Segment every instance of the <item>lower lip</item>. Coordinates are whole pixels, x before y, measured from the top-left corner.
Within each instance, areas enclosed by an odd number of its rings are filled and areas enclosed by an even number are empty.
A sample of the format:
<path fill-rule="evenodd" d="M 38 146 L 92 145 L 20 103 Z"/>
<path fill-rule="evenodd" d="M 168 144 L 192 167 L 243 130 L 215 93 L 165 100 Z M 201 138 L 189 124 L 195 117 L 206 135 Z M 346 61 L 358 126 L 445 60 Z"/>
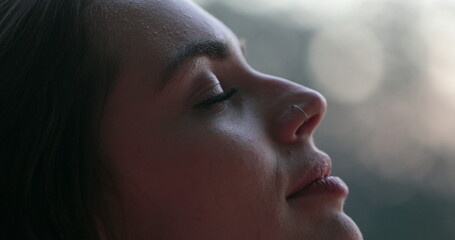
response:
<path fill-rule="evenodd" d="M 339 177 L 335 177 L 329 176 L 331 177 L 327 177 L 316 180 L 305 187 L 305 188 L 291 196 L 291 198 L 307 196 L 307 195 L 324 194 L 332 194 L 344 196 L 348 196 L 349 190 L 346 184 Z"/>

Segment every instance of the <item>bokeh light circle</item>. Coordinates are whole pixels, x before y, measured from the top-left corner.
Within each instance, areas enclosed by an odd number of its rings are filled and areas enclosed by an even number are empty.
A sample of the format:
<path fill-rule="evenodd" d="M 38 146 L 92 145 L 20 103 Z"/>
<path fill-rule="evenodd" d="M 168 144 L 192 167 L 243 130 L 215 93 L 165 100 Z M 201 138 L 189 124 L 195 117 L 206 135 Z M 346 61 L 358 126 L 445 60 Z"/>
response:
<path fill-rule="evenodd" d="M 315 78 L 315 82 L 322 87 L 325 93 L 329 96 L 339 101 L 348 103 L 359 102 L 364 100 L 373 94 L 378 87 L 383 74 L 384 63 L 381 44 L 375 35 L 366 27 L 360 25 L 348 24 L 350 25 L 332 27 L 321 30 L 314 38 L 310 45 L 309 54 L 310 67 Z"/>
<path fill-rule="evenodd" d="M 455 23 L 455 15 L 452 13 L 440 8 L 433 8 L 422 20 L 420 27 L 420 34 L 427 47 L 427 72 L 429 81 L 433 90 L 444 96 L 447 100 L 455 104 Z"/>

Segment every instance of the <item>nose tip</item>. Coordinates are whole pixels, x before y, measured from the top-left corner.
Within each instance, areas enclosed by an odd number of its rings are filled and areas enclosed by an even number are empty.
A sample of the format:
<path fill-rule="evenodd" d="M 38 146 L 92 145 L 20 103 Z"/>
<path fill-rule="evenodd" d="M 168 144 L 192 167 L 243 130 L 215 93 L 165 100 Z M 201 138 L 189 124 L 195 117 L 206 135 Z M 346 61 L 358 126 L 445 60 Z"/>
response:
<path fill-rule="evenodd" d="M 289 143 L 294 142 L 312 135 L 324 116 L 327 108 L 327 101 L 319 92 L 309 89 L 305 89 L 304 91 L 300 92 L 282 104 L 285 104 L 280 117 L 278 117 L 279 124 L 278 122 L 277 136 L 279 141 Z"/>

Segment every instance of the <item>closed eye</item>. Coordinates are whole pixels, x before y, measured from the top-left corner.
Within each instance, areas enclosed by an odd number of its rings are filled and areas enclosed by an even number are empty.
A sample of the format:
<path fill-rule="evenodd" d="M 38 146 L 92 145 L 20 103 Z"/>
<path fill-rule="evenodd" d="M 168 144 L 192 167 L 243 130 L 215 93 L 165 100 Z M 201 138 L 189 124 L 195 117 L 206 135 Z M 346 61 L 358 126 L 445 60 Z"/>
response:
<path fill-rule="evenodd" d="M 234 87 L 233 87 L 229 89 L 229 90 L 209 98 L 193 106 L 193 108 L 201 108 L 201 107 L 205 108 L 209 108 L 214 105 L 218 103 L 221 103 L 231 98 L 234 94 L 238 92 L 238 88 Z"/>

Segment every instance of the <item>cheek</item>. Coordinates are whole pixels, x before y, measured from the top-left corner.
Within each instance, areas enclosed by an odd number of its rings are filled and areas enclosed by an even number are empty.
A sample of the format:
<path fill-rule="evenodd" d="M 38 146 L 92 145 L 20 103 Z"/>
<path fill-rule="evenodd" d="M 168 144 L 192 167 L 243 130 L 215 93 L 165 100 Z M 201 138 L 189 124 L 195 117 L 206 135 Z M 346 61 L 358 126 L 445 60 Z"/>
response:
<path fill-rule="evenodd" d="M 191 225 L 191 229 L 218 229 L 214 232 L 227 231 L 228 228 L 233 227 L 228 232 L 245 234 L 256 228 L 260 229 L 264 226 L 270 227 L 269 220 L 271 216 L 277 216 L 280 211 L 279 207 L 281 203 L 277 197 L 276 161 L 273 153 L 265 148 L 266 144 L 245 131 L 233 131 L 228 127 L 218 127 L 211 129 L 207 126 L 200 131 L 194 128 L 181 136 L 176 145 L 175 151 L 165 153 L 173 163 L 161 167 L 170 174 L 176 174 L 175 179 L 167 179 L 171 191 L 167 191 L 164 201 L 174 207 L 168 213 L 180 221 L 180 227 Z M 201 223 L 200 227 L 193 224 Z M 180 216 L 183 211 L 186 216 Z"/>
<path fill-rule="evenodd" d="M 242 127 L 229 121 L 221 121 L 208 124 L 195 124 L 190 121 L 183 121 L 179 124 L 169 124 L 177 127 L 170 129 L 163 128 L 148 139 L 144 134 L 144 141 L 128 150 L 133 154 L 129 157 L 117 160 L 122 162 L 120 170 L 123 176 L 123 182 L 128 182 L 124 188 L 135 186 L 135 194 L 128 193 L 127 197 L 135 195 L 142 208 L 154 213 L 149 217 L 166 219 L 175 227 L 189 230 L 193 229 L 223 228 L 227 231 L 226 226 L 236 227 L 231 232 L 251 232 L 251 228 L 261 228 L 260 226 L 271 225 L 270 219 L 280 219 L 279 214 L 283 212 L 280 208 L 282 201 L 279 197 L 276 154 L 259 133 L 264 132 L 250 127 Z"/>
<path fill-rule="evenodd" d="M 263 141 L 254 138 L 254 134 L 224 125 L 220 123 L 213 126 L 207 126 L 200 128 L 191 127 L 173 137 L 172 149 L 162 146 L 160 153 L 162 159 L 167 159 L 166 163 L 160 161 L 156 167 L 161 169 L 169 174 L 175 174 L 177 182 L 171 182 L 175 187 L 180 189 L 181 195 L 187 195 L 186 199 L 190 200 L 199 201 L 209 198 L 221 204 L 230 201 L 246 202 L 257 195 L 263 197 L 264 194 L 273 192 L 277 189 L 270 183 L 275 183 L 276 158 Z"/>

